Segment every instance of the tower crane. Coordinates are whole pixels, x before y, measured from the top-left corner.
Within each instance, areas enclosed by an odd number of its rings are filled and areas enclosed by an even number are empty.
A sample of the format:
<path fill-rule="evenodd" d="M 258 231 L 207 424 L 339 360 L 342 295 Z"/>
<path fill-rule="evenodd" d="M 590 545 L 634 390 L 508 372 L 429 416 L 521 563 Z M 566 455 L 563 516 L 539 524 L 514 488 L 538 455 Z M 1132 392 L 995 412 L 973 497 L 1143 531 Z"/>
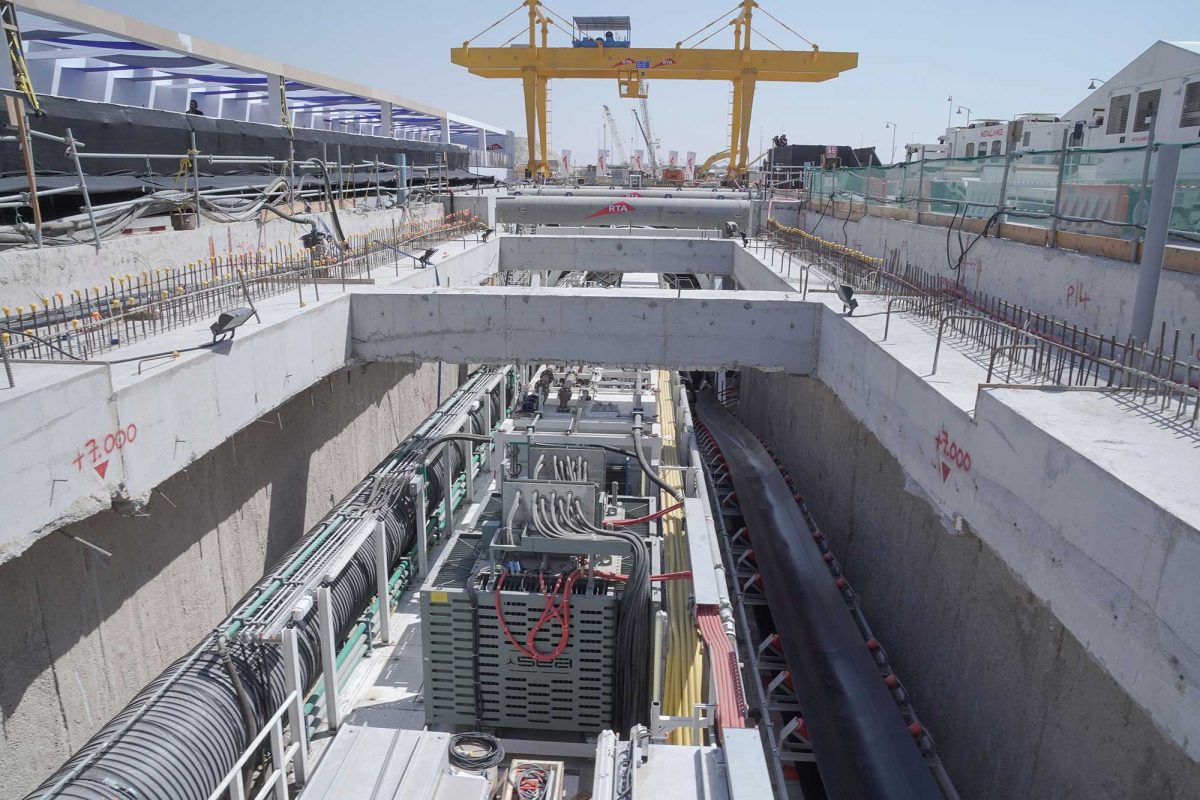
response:
<path fill-rule="evenodd" d="M 546 82 L 555 78 L 617 79 L 620 98 L 646 97 L 648 80 L 721 80 L 733 83 L 733 120 L 730 145 L 730 178 L 740 178 L 748 172 L 748 144 L 754 93 L 757 81 L 815 82 L 829 80 L 857 66 L 858 53 L 822 50 L 809 41 L 810 50 L 762 50 L 752 48 L 753 9 L 757 9 L 791 33 L 804 38 L 760 7 L 756 0 L 739 0 L 731 20 L 724 14 L 669 48 L 632 47 L 628 38 L 608 37 L 608 32 L 628 33 L 628 17 L 574 18 L 574 29 L 583 31 L 599 20 L 601 36 L 577 35 L 546 14 L 541 0 L 522 0 L 518 6 L 475 38 L 482 35 L 522 9 L 528 10 L 528 47 L 473 47 L 470 39 L 451 51 L 451 61 L 484 78 L 522 79 L 529 146 L 528 175 L 548 175 Z M 722 21 L 733 27 L 733 49 L 702 48 L 698 47 L 721 30 Z M 549 47 L 548 34 L 551 24 L 561 28 L 573 39 L 571 47 Z"/>
<path fill-rule="evenodd" d="M 657 177 L 659 172 L 656 141 L 652 132 L 648 102 L 643 97 L 640 101 L 641 114 L 640 119 L 635 110 L 635 119 L 638 119 L 640 129 L 648 150 L 651 174 Z"/>
<path fill-rule="evenodd" d="M 620 132 L 616 125 L 614 118 L 608 106 L 602 105 L 603 111 L 609 128 L 613 133 L 613 146 L 619 160 L 616 163 L 620 165 L 628 165 L 628 158 L 625 150 Z"/>

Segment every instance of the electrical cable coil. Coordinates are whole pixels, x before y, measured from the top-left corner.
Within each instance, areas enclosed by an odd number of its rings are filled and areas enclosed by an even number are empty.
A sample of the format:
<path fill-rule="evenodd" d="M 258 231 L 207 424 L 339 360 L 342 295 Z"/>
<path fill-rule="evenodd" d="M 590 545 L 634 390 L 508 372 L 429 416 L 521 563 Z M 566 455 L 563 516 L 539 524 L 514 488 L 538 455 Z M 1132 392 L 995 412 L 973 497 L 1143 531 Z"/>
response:
<path fill-rule="evenodd" d="M 503 747 L 496 737 L 482 732 L 463 732 L 455 735 L 451 738 L 449 748 L 449 760 L 452 765 L 461 769 L 475 771 L 483 771 L 499 765 L 506 755 Z"/>

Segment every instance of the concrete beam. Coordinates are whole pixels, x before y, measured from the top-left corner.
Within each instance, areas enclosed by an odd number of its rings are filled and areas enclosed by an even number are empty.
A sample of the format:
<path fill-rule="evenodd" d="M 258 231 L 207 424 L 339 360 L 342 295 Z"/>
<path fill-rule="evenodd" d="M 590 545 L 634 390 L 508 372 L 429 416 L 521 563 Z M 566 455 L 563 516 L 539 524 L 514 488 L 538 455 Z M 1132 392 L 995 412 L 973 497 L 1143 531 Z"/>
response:
<path fill-rule="evenodd" d="M 815 368 L 821 306 L 781 293 L 655 290 L 500 287 L 473 287 L 425 291 L 397 288 L 353 296 L 351 314 L 353 356 L 364 361 L 443 360 L 459 363 L 509 363 L 517 361 L 562 361 L 685 369 L 733 369 L 746 366 L 808 374 Z"/>
<path fill-rule="evenodd" d="M 689 239 L 649 237 L 630 239 L 588 236 L 507 236 L 500 238 L 500 271 L 537 270 L 585 270 L 601 272 L 684 273 L 728 276 L 733 275 L 734 241 L 726 239 Z"/>
<path fill-rule="evenodd" d="M 690 199 L 578 197 L 560 197 L 524 195 L 497 199 L 498 220 L 503 223 L 594 227 L 599 226 L 643 226 L 667 228 L 723 228 L 726 222 L 735 222 L 741 231 L 750 231 L 752 222 L 751 202 L 744 199 Z"/>

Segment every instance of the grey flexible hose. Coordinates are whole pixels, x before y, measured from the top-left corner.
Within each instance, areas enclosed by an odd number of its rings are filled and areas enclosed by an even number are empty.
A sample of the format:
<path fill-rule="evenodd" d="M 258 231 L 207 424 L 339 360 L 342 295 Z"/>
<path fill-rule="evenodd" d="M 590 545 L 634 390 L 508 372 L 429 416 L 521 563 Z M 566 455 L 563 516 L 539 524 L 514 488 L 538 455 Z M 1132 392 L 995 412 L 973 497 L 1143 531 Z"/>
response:
<path fill-rule="evenodd" d="M 682 492 L 667 484 L 657 473 L 648 462 L 644 454 L 642 446 L 642 427 L 643 423 L 641 413 L 634 413 L 634 425 L 632 430 L 634 443 L 634 453 L 643 472 L 652 482 L 670 495 L 678 502 L 684 500 Z"/>

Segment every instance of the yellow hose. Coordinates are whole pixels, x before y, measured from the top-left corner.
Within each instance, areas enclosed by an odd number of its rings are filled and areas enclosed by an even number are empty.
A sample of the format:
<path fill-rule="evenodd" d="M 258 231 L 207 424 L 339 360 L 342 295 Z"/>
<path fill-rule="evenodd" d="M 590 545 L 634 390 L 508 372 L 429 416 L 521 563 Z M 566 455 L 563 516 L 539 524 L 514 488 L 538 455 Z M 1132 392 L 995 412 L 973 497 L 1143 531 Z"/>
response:
<path fill-rule="evenodd" d="M 667 716 L 692 716 L 694 706 L 702 702 L 703 672 L 703 656 L 700 637 L 689 608 L 689 588 L 686 581 L 667 581 L 665 585 L 668 623 L 667 666 L 663 694 L 663 711 Z M 661 464 L 680 464 L 677 443 L 672 372 L 659 371 L 658 421 L 662 438 Z M 691 568 L 684 524 L 684 511 L 680 509 L 662 517 L 664 568 L 666 572 L 686 571 Z M 690 726 L 672 731 L 669 738 L 670 743 L 684 745 L 696 744 Z M 682 490 L 683 483 L 680 470 L 666 470 L 661 474 L 665 481 L 676 490 Z M 660 498 L 664 508 L 675 504 L 675 499 L 663 491 Z"/>

